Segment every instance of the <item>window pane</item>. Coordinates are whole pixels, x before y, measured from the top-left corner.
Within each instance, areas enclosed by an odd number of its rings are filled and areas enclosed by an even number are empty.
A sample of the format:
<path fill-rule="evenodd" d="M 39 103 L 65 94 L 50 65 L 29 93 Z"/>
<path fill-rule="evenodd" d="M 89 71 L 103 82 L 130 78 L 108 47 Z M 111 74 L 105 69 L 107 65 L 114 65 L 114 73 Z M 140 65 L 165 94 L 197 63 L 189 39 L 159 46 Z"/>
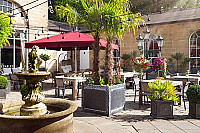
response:
<path fill-rule="evenodd" d="M 19 48 L 20 46 L 20 40 L 16 40 L 15 43 L 16 48 Z"/>
<path fill-rule="evenodd" d="M 8 1 L 4 1 L 4 5 L 7 6 L 8 5 Z"/>
<path fill-rule="evenodd" d="M 0 5 L 3 5 L 3 0 L 0 0 Z"/>
<path fill-rule="evenodd" d="M 9 8 L 9 13 L 12 13 L 12 8 Z"/>
<path fill-rule="evenodd" d="M 200 35 L 200 31 L 197 31 L 196 33 L 199 37 Z"/>
<path fill-rule="evenodd" d="M 196 48 L 196 38 L 195 38 L 190 40 L 190 44 L 191 46 L 189 47 Z"/>
<path fill-rule="evenodd" d="M 191 39 L 196 39 L 197 37 L 196 33 L 193 33 L 192 37 L 191 35 Z"/>
<path fill-rule="evenodd" d="M 7 12 L 7 10 L 5 6 L 3 8 L 3 12 Z"/>
<path fill-rule="evenodd" d="M 198 37 L 197 40 L 197 45 L 200 46 L 200 37 Z"/>
<path fill-rule="evenodd" d="M 2 11 L 2 6 L 0 6 L 0 11 Z"/>
<path fill-rule="evenodd" d="M 12 7 L 12 2 L 8 2 L 8 5 L 11 9 Z"/>

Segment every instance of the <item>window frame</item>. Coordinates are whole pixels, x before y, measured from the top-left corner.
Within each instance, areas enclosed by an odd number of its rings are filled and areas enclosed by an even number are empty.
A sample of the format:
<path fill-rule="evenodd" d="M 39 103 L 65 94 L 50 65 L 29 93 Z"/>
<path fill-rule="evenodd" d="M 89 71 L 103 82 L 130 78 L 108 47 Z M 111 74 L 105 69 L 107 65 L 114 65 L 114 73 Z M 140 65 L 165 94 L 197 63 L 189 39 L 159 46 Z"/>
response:
<path fill-rule="evenodd" d="M 0 2 L 0 8 L 1 6 L 0 11 L 1 11 L 8 14 L 9 15 L 13 15 L 13 11 L 14 3 L 12 1 L 6 0 L 0 0 L 2 1 L 2 5 Z M 7 4 L 4 4 L 5 3 Z M 12 5 L 9 5 L 10 4 Z"/>
<path fill-rule="evenodd" d="M 192 61 L 189 62 L 189 70 L 191 70 L 193 68 L 199 68 L 200 70 L 200 42 L 199 40 L 199 45 L 198 43 L 198 39 L 200 40 L 200 35 L 199 33 L 198 35 L 198 31 L 200 34 L 200 30 L 200 29 L 195 31 L 190 35 L 189 40 L 189 58 L 194 60 L 194 63 L 192 67 Z M 192 54 L 192 50 L 196 51 L 195 52 L 195 54 Z M 194 34 L 196 38 L 193 38 L 193 36 Z"/>

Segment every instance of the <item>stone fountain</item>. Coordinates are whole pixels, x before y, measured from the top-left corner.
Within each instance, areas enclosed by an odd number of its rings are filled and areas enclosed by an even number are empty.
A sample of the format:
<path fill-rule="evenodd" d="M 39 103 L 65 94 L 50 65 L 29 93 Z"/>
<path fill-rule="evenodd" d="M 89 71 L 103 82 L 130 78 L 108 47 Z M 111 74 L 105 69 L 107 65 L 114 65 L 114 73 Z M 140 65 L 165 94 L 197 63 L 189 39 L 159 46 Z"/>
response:
<path fill-rule="evenodd" d="M 22 94 L 22 99 L 25 103 L 21 101 L 11 102 L 6 102 L 0 106 L 0 113 L 3 115 L 0 115 L 0 132 L 12 132 L 16 133 L 20 132 L 21 133 L 34 132 L 38 133 L 49 132 L 73 133 L 73 113 L 78 107 L 72 102 L 66 100 L 60 99 L 45 99 L 44 94 L 40 92 L 41 85 L 40 81 L 51 74 L 47 72 L 40 72 L 36 69 L 37 65 L 37 59 L 38 59 L 36 46 L 33 46 L 32 51 L 28 54 L 29 60 L 29 65 L 28 63 L 29 68 L 28 72 L 23 72 L 15 74 L 20 78 L 26 81 L 25 89 Z M 18 110 L 20 115 L 14 116 Z M 13 114 L 8 112 L 15 112 Z"/>

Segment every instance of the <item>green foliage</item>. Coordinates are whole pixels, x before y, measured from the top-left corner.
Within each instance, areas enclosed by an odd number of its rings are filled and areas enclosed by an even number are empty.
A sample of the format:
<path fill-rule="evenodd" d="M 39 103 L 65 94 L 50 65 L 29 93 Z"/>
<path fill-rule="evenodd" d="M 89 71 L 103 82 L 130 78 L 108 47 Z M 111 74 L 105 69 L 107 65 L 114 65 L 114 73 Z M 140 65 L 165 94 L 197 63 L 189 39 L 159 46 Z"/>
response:
<path fill-rule="evenodd" d="M 80 8 L 70 4 L 71 0 L 69 3 L 65 4 L 65 6 L 61 5 L 56 6 L 56 12 L 60 19 L 66 18 L 65 21 L 66 22 L 73 25 L 77 25 L 81 23 L 83 23 L 89 30 L 94 32 L 92 34 L 97 42 L 100 36 L 100 35 L 105 34 L 107 40 L 106 55 L 106 59 L 105 63 L 108 63 L 105 70 L 106 70 L 110 71 L 105 73 L 110 73 L 113 68 L 113 65 L 108 64 L 113 62 L 112 61 L 112 53 L 111 42 L 116 35 L 119 39 L 122 39 L 123 34 L 128 30 L 126 29 L 132 30 L 134 34 L 136 29 L 137 30 L 140 25 L 139 21 L 144 23 L 144 21 L 140 18 L 142 17 L 140 13 L 138 13 L 132 14 L 130 10 L 129 9 L 129 1 L 127 0 L 118 0 L 103 2 L 105 1 L 79 0 L 81 1 L 77 1 L 77 3 L 81 2 L 81 4 L 82 8 L 80 10 Z M 112 80 L 112 75 L 108 75 L 106 74 L 105 78 L 105 82 L 110 84 Z M 96 52 L 95 49 L 96 49 L 94 46 L 94 53 L 98 52 L 98 49 Z M 98 60 L 95 56 L 94 60 Z M 98 76 L 98 72 L 94 69 L 97 74 Z"/>
<path fill-rule="evenodd" d="M 21 88 L 20 92 L 23 96 L 27 94 L 28 92 L 28 86 L 25 84 L 23 84 Z"/>
<path fill-rule="evenodd" d="M 181 68 L 183 68 L 187 62 L 191 61 L 191 59 L 186 57 L 184 59 L 179 66 Z"/>
<path fill-rule="evenodd" d="M 176 96 L 175 92 L 177 92 L 176 88 L 172 85 L 172 82 L 168 81 L 162 82 L 162 81 L 157 79 L 155 82 L 150 82 L 148 83 L 149 87 L 148 89 L 150 92 L 152 94 L 147 97 L 150 99 L 165 101 L 170 101 L 168 100 L 179 102 L 179 98 L 177 94 Z"/>
<path fill-rule="evenodd" d="M 174 68 L 173 58 L 172 60 L 172 58 L 168 58 L 167 61 L 167 67 L 170 68 Z"/>
<path fill-rule="evenodd" d="M 0 47 L 3 48 L 3 46 L 6 46 L 10 44 L 8 40 L 6 39 L 10 36 L 12 36 L 13 30 L 12 26 L 10 24 L 10 16 L 9 18 L 7 14 L 2 12 L 1 10 L 0 12 Z"/>
<path fill-rule="evenodd" d="M 105 82 L 103 78 L 101 78 L 100 81 L 100 86 L 105 86 Z"/>
<path fill-rule="evenodd" d="M 0 76 L 0 89 L 6 89 L 8 85 L 8 81 L 7 78 L 3 77 L 5 76 Z"/>
<path fill-rule="evenodd" d="M 181 52 L 173 54 L 170 56 L 176 60 L 176 61 L 181 60 L 184 54 L 185 53 L 179 53 Z"/>
<path fill-rule="evenodd" d="M 130 59 L 131 57 L 131 55 L 129 54 L 123 53 L 125 54 L 122 54 L 121 58 L 125 61 L 126 60 Z"/>
<path fill-rule="evenodd" d="M 81 12 L 83 9 L 82 5 L 80 0 L 76 1 L 78 0 L 52 0 L 53 9 L 55 9 L 57 5 L 58 6 L 66 6 L 64 5 L 69 4 L 69 6 L 70 6 L 74 7 L 79 8 L 79 12 Z M 49 19 L 57 21 L 66 22 L 67 17 L 59 18 L 59 15 L 58 17 L 57 12 L 53 12 L 55 13 L 49 13 L 48 15 Z"/>
<path fill-rule="evenodd" d="M 172 54 L 171 57 L 176 60 L 176 68 L 177 72 L 179 72 L 179 68 L 178 70 L 179 66 L 179 62 L 178 64 L 179 60 L 181 60 L 184 54 L 179 52 L 179 53 Z"/>
<path fill-rule="evenodd" d="M 131 58 L 135 58 L 137 52 L 133 50 L 130 54 L 131 56 Z"/>
<path fill-rule="evenodd" d="M 50 59 L 51 58 L 50 55 L 45 54 L 41 54 L 40 57 L 42 60 L 46 61 Z"/>
<path fill-rule="evenodd" d="M 116 84 L 123 84 L 123 83 L 120 78 L 116 78 Z"/>
<path fill-rule="evenodd" d="M 188 100 L 194 103 L 199 103 L 200 105 L 200 85 L 194 84 L 196 85 L 193 85 L 189 86 L 188 91 L 187 89 L 186 93 Z"/>
<path fill-rule="evenodd" d="M 177 60 L 176 61 L 176 71 L 179 72 L 179 68 L 180 69 L 184 68 L 185 64 L 190 61 L 190 59 L 186 57 L 185 57 L 181 63 L 179 65 L 179 61 L 183 58 L 184 54 L 179 52 L 179 53 L 172 54 L 171 57 L 173 58 L 168 58 L 168 64 L 169 62 L 168 67 L 170 68 L 174 68 L 173 59 Z"/>

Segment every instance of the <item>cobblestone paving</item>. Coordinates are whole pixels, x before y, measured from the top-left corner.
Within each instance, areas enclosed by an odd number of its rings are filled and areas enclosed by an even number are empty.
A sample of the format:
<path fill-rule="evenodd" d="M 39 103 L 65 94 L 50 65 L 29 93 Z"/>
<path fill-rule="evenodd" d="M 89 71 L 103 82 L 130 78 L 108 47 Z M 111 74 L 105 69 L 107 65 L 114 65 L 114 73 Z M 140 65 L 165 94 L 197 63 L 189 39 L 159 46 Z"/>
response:
<path fill-rule="evenodd" d="M 174 118 L 165 120 L 166 119 L 153 119 L 150 115 L 150 105 L 151 104 L 147 103 L 139 108 L 138 103 L 138 96 L 136 99 L 136 103 L 133 102 L 133 92 L 130 88 L 126 92 L 126 102 L 124 110 L 109 117 L 99 115 L 85 112 L 82 111 L 81 106 L 81 98 L 75 101 L 78 106 L 79 106 L 78 110 L 74 114 L 74 133 L 133 133 L 137 132 L 142 133 L 194 133 L 200 133 L 200 119 L 194 119 L 188 115 L 188 102 L 186 102 L 187 111 L 184 110 L 183 105 L 179 106 L 174 106 Z M 8 94 L 6 99 L 0 99 L 0 102 L 4 102 L 10 100 L 14 101 L 21 99 L 21 95 L 20 95 L 19 91 L 13 91 Z M 52 89 L 51 84 L 46 84 L 43 91 L 46 97 L 54 97 L 54 89 Z M 67 90 L 65 99 L 71 99 L 71 90 Z"/>

